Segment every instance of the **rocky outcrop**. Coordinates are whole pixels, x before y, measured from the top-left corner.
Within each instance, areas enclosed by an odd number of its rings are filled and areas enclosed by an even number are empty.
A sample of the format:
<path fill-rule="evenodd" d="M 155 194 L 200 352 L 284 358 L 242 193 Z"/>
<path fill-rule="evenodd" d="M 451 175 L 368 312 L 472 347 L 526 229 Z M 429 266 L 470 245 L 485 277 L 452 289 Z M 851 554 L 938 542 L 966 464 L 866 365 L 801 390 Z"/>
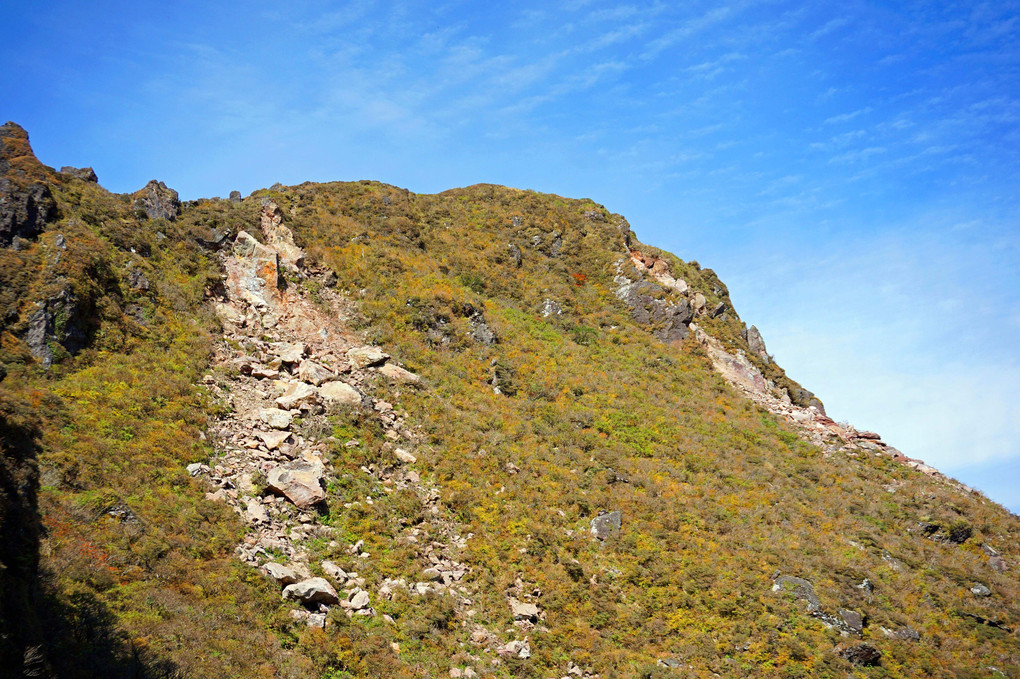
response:
<path fill-rule="evenodd" d="M 45 224 L 55 219 L 57 215 L 56 203 L 46 182 L 48 169 L 35 158 L 30 146 L 27 132 L 15 123 L 9 122 L 0 127 L 0 247 L 10 246 L 16 238 L 34 239 L 42 230 Z"/>
<path fill-rule="evenodd" d="M 70 176 L 75 179 L 89 183 L 98 183 L 98 178 L 93 168 L 92 167 L 78 168 L 70 166 L 63 166 L 60 171 L 62 173 Z"/>
<path fill-rule="evenodd" d="M 311 455 L 304 458 L 272 468 L 267 475 L 267 486 L 272 490 L 284 496 L 300 509 L 309 509 L 326 500 L 326 494 L 323 485 L 323 474 L 324 468 L 322 462 Z"/>
<path fill-rule="evenodd" d="M 133 195 L 135 209 L 144 214 L 149 219 L 166 219 L 172 221 L 177 219 L 180 214 L 181 206 L 178 193 L 174 190 L 167 187 L 165 183 L 151 179 L 145 187 Z"/>
<path fill-rule="evenodd" d="M 61 349 L 72 355 L 84 348 L 88 340 L 87 321 L 80 300 L 69 288 L 65 288 L 57 294 L 37 303 L 28 318 L 28 328 L 24 338 L 33 357 L 40 361 L 44 367 L 49 367 L 55 359 L 54 349 Z"/>
<path fill-rule="evenodd" d="M 622 514 L 619 510 L 618 511 L 602 512 L 591 521 L 590 531 L 592 535 L 601 541 L 604 541 L 618 535 L 622 526 Z"/>
<path fill-rule="evenodd" d="M 279 261 L 284 267 L 297 272 L 304 262 L 304 251 L 295 244 L 292 231 L 282 224 L 283 214 L 278 204 L 271 200 L 267 200 L 263 205 L 260 214 L 260 226 L 267 245 L 278 253 Z"/>

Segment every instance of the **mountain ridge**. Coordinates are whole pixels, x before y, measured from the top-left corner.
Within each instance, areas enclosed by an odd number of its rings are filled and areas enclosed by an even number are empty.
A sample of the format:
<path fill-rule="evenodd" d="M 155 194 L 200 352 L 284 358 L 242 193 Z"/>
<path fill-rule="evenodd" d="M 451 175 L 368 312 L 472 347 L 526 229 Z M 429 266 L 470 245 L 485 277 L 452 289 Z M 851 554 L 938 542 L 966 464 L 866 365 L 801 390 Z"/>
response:
<path fill-rule="evenodd" d="M 244 198 L 184 200 L 155 179 L 136 194 L 107 194 L 87 171 L 34 167 L 27 137 L 8 125 L 18 163 L 5 162 L 5 205 L 54 204 L 54 209 L 5 211 L 3 352 L 4 534 L 13 547 L 0 556 L 17 587 L 4 588 L 4 654 L 9 667 L 44 668 L 59 675 L 231 676 L 714 676 L 976 676 L 1017 671 L 1016 517 L 865 433 L 825 418 L 823 405 L 771 361 L 758 330 L 744 326 L 714 272 L 637 241 L 625 219 L 594 202 L 484 184 L 425 195 L 370 181 L 271 187 Z M 99 621 L 100 643 L 82 642 L 81 621 Z M 68 632 L 45 641 L 40 627 L 49 621 Z M 15 612 L 34 624 L 12 627 Z"/>

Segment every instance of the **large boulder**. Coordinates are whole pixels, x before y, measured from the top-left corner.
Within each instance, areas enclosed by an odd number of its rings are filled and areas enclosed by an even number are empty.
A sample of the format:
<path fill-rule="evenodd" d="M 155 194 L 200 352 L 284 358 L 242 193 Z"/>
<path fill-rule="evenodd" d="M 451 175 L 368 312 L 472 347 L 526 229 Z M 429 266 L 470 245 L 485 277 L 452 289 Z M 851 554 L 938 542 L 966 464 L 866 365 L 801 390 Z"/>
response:
<path fill-rule="evenodd" d="M 318 393 L 325 401 L 348 406 L 356 406 L 361 404 L 363 396 L 357 389 L 342 381 L 332 381 L 324 384 L 318 388 Z"/>
<path fill-rule="evenodd" d="M 657 338 L 665 342 L 676 342 L 684 339 L 688 333 L 690 323 L 694 316 L 694 312 L 689 302 L 685 299 L 675 301 L 667 298 L 666 290 L 655 283 L 645 280 L 633 281 L 623 276 L 616 276 L 617 296 L 629 310 L 631 317 L 639 324 L 643 326 Z"/>
<path fill-rule="evenodd" d="M 881 658 L 881 653 L 875 647 L 865 643 L 844 643 L 839 645 L 834 649 L 836 654 L 845 659 L 853 665 L 864 667 L 877 665 Z"/>
<path fill-rule="evenodd" d="M 33 238 L 42 231 L 44 225 L 57 217 L 57 207 L 47 182 L 51 171 L 37 160 L 29 144 L 27 132 L 15 123 L 9 122 L 0 127 L 0 246 L 8 246 L 17 238 Z"/>
<path fill-rule="evenodd" d="M 805 579 L 797 577 L 784 575 L 775 578 L 772 592 L 789 592 L 796 598 L 805 602 L 809 612 L 815 612 L 820 610 L 821 604 L 817 595 L 811 582 Z"/>
<path fill-rule="evenodd" d="M 756 326 L 752 325 L 747 329 L 747 340 L 750 350 L 768 363 L 769 359 L 765 343 L 759 331 Z"/>
<path fill-rule="evenodd" d="M 285 587 L 282 594 L 284 599 L 296 600 L 307 605 L 325 604 L 332 605 L 339 603 L 339 598 L 336 591 L 328 581 L 320 577 L 316 577 L 292 584 Z"/>
<path fill-rule="evenodd" d="M 78 168 L 71 166 L 63 166 L 60 171 L 64 174 L 68 175 L 73 178 L 89 183 L 98 183 L 98 178 L 93 168 L 92 167 Z"/>
<path fill-rule="evenodd" d="M 283 214 L 278 204 L 271 200 L 267 200 L 263 205 L 260 214 L 260 227 L 266 239 L 266 243 L 278 253 L 280 262 L 288 269 L 295 270 L 300 268 L 304 260 L 304 251 L 295 244 L 292 231 L 287 227 L 282 225 Z"/>
<path fill-rule="evenodd" d="M 145 187 L 133 195 L 135 208 L 143 213 L 150 219 L 166 219 L 171 221 L 176 220 L 180 213 L 180 202 L 178 193 L 174 190 L 167 187 L 165 183 L 152 179 Z"/>
<path fill-rule="evenodd" d="M 279 265 L 276 251 L 260 243 L 247 232 L 241 230 L 235 238 L 233 249 L 234 257 L 228 258 L 225 264 L 227 275 L 226 288 L 231 299 L 243 300 L 260 309 L 273 309 L 280 298 L 279 285 Z"/>
<path fill-rule="evenodd" d="M 322 463 L 312 458 L 305 457 L 271 469 L 267 475 L 267 486 L 272 490 L 288 499 L 300 509 L 310 509 L 327 498 L 323 487 L 322 478 L 324 469 Z"/>
<path fill-rule="evenodd" d="M 365 346 L 361 347 L 356 347 L 348 350 L 347 356 L 352 368 L 356 370 L 372 366 L 376 366 L 386 362 L 390 357 L 381 348 L 374 346 Z"/>
<path fill-rule="evenodd" d="M 290 426 L 293 416 L 289 411 L 276 408 L 267 408 L 259 411 L 259 419 L 274 429 L 285 430 Z"/>
<path fill-rule="evenodd" d="M 313 386 L 304 382 L 294 382 L 290 384 L 282 395 L 276 399 L 276 403 L 279 408 L 286 410 L 292 410 L 300 408 L 304 406 L 311 406 L 317 404 L 319 400 L 319 393 Z"/>
<path fill-rule="evenodd" d="M 622 526 L 622 513 L 618 510 L 598 515 L 591 522 L 590 530 L 593 536 L 603 541 L 619 534 Z"/>

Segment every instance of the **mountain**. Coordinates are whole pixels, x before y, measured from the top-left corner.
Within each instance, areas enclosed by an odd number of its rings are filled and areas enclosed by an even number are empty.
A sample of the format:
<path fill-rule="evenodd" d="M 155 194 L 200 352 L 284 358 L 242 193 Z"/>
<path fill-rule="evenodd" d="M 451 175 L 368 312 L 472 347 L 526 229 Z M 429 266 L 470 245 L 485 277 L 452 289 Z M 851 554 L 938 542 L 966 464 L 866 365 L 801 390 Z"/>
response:
<path fill-rule="evenodd" d="M 775 365 L 758 330 L 742 322 L 715 272 L 639 242 L 624 218 L 593 202 L 484 184 L 427 196 L 373 181 L 277 186 L 242 196 L 185 201 L 158 180 L 131 194 L 108 193 L 90 168 L 48 168 L 33 156 L 25 130 L 10 122 L 0 128 L 0 444 L 0 673 L 5 676 L 120 677 L 988 677 L 1020 674 L 1020 520 L 1005 509 L 864 431 L 826 418 L 822 401 Z"/>

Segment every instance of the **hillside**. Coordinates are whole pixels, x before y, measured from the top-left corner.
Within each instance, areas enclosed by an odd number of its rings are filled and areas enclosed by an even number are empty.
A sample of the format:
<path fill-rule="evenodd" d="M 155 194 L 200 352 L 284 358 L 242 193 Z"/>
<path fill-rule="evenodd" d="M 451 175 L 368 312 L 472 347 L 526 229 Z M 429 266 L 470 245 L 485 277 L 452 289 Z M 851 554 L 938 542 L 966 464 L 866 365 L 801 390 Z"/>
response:
<path fill-rule="evenodd" d="M 639 242 L 624 218 L 596 203 L 485 184 L 425 196 L 374 181 L 277 186 L 248 195 L 180 202 L 175 191 L 155 180 L 133 195 L 106 192 L 90 169 L 49 169 L 33 157 L 26 132 L 10 122 L 0 128 L 0 443 L 0 669 L 3 676 L 118 677 L 967 677 L 1020 676 L 1020 520 L 1000 506 L 863 431 L 825 417 L 823 402 L 776 366 L 756 328 L 744 325 L 715 272 Z"/>

